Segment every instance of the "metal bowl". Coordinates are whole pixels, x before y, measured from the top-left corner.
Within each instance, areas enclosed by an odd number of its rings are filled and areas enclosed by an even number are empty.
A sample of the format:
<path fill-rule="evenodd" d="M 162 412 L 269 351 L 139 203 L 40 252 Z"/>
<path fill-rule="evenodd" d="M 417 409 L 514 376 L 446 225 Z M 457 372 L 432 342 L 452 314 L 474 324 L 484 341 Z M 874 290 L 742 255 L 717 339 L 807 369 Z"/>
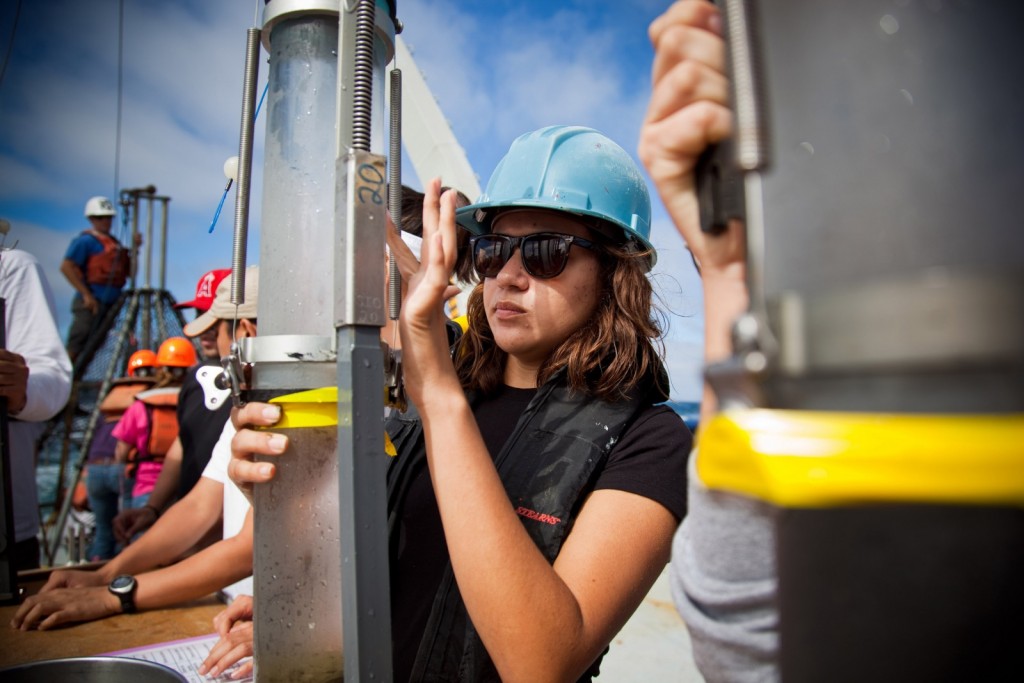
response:
<path fill-rule="evenodd" d="M 70 681 L 78 683 L 138 683 L 143 680 L 149 683 L 187 683 L 187 679 L 181 674 L 163 665 L 152 662 L 128 658 L 93 656 L 40 661 L 23 664 L 0 670 L 0 679 L 6 683 L 44 683 Z"/>

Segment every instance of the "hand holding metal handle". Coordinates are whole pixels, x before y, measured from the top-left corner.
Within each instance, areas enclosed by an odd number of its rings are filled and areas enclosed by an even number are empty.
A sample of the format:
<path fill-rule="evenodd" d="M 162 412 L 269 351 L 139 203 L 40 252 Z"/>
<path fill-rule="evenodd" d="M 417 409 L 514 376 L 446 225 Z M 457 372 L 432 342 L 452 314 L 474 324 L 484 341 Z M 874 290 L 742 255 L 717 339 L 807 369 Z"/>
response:
<path fill-rule="evenodd" d="M 730 219 L 746 219 L 744 174 L 765 169 L 769 163 L 769 149 L 763 68 L 761 62 L 760 32 L 752 0 L 720 0 L 726 46 L 727 70 L 731 86 L 731 101 L 734 118 L 734 131 L 731 139 L 709 148 L 700 158 L 697 168 L 697 187 L 702 231 L 717 235 L 724 232 Z"/>

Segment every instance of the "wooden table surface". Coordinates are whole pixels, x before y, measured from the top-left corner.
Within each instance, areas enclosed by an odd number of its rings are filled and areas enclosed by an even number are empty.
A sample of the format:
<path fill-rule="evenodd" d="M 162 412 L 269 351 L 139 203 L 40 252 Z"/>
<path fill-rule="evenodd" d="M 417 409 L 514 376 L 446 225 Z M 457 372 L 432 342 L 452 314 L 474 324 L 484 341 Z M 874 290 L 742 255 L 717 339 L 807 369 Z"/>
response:
<path fill-rule="evenodd" d="M 212 618 L 224 608 L 224 604 L 213 594 L 204 599 L 172 608 L 142 611 L 135 614 L 122 614 L 98 620 L 40 632 L 34 630 L 25 632 L 11 628 L 10 623 L 17 609 L 17 605 L 0 606 L 0 668 L 33 661 L 93 655 L 213 633 Z M 42 581 L 20 584 L 30 593 L 36 593 Z"/>

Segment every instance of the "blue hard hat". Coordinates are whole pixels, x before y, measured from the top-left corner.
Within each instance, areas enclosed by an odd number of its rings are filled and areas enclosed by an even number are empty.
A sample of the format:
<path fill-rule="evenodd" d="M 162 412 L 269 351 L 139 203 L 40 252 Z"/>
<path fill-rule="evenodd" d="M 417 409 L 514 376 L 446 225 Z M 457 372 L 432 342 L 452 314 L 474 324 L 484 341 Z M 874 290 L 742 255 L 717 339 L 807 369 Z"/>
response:
<path fill-rule="evenodd" d="M 579 216 L 599 219 L 610 229 L 601 231 L 620 244 L 634 244 L 640 251 L 650 251 L 649 267 L 656 262 L 656 252 L 649 241 L 651 213 L 650 197 L 644 178 L 631 157 L 617 144 L 601 133 L 591 128 L 559 125 L 543 128 L 523 135 L 516 139 L 491 176 L 486 189 L 476 202 L 457 211 L 457 223 L 475 235 L 488 232 L 495 215 L 503 208 L 531 208 L 561 211 Z"/>

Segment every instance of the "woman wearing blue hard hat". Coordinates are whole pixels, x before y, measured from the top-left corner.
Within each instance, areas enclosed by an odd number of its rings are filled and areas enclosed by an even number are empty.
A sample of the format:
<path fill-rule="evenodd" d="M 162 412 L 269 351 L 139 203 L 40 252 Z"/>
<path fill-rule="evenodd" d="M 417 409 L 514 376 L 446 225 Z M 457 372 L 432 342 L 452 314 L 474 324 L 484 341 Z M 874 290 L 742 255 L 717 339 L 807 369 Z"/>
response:
<path fill-rule="evenodd" d="M 427 185 L 421 265 L 411 276 L 400 324 L 408 394 L 415 409 L 391 419 L 386 426 L 399 455 L 388 466 L 388 504 L 391 522 L 391 585 L 394 679 L 404 681 L 591 680 L 609 643 L 641 601 L 668 560 L 672 534 L 685 512 L 685 465 L 692 437 L 675 412 L 658 404 L 668 398 L 668 383 L 658 349 L 661 331 L 652 311 L 652 289 L 646 275 L 656 257 L 649 240 L 650 201 L 643 178 L 629 155 L 604 135 L 588 128 L 554 126 L 517 138 L 476 203 L 457 210 L 453 192 L 439 197 L 439 180 Z M 456 223 L 473 234 L 469 244 L 474 267 L 482 281 L 469 296 L 469 328 L 453 350 L 446 344 L 444 296 L 457 256 Z M 235 440 L 232 478 L 244 487 L 270 479 L 252 461 L 252 453 L 271 454 L 266 433 L 242 429 Z M 267 426 L 262 405 L 250 403 L 240 414 L 249 424 Z"/>

